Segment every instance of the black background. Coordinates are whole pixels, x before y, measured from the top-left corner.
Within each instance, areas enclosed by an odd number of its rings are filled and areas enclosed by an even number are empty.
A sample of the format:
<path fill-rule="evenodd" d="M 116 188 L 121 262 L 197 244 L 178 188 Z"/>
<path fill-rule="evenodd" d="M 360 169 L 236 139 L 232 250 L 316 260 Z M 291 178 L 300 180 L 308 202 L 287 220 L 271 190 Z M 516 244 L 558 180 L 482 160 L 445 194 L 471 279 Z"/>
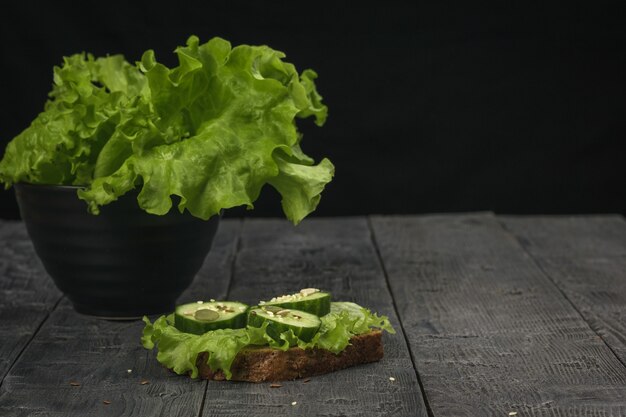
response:
<path fill-rule="evenodd" d="M 42 108 L 51 84 L 52 66 L 60 63 L 62 56 L 86 50 L 97 55 L 122 53 L 131 61 L 138 60 L 145 49 L 154 49 L 158 60 L 174 66 L 173 49 L 193 33 L 205 41 L 216 35 L 235 43 L 266 44 L 283 51 L 299 70 L 313 67 L 319 74 L 318 87 L 331 111 L 327 124 L 320 130 L 308 120 L 301 124 L 304 151 L 318 159 L 326 155 L 337 165 L 336 179 L 327 187 L 316 215 L 352 215 L 370 213 L 414 213 L 480 210 L 489 209 L 501 213 L 561 213 L 626 212 L 626 83 L 626 18 L 621 2 L 607 3 L 587 2 L 587 6 L 562 5 L 517 7 L 506 1 L 498 8 L 480 8 L 475 5 L 450 6 L 412 2 L 345 3 L 293 2 L 97 2 L 63 3 L 10 2 L 2 4 L 0 148 L 26 127 Z M 268 185 L 251 213 L 239 208 L 228 211 L 227 215 L 281 215 L 279 197 Z M 0 217 L 18 217 L 12 191 L 0 192 Z"/>

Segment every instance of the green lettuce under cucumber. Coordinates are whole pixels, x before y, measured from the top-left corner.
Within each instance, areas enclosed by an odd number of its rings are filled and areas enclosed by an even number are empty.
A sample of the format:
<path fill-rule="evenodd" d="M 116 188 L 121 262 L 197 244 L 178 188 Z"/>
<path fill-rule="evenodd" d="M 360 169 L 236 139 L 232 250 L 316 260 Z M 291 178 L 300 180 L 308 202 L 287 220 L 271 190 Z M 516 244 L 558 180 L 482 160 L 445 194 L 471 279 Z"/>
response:
<path fill-rule="evenodd" d="M 325 158 L 317 164 L 300 149 L 301 136 L 296 125 L 296 118 L 313 117 L 318 126 L 324 125 L 328 111 L 316 89 L 314 71 L 306 70 L 299 74 L 293 64 L 284 61 L 285 54 L 265 46 L 242 45 L 234 47 L 224 39 L 214 38 L 203 44 L 193 35 L 184 46 L 176 48 L 179 64 L 172 69 L 158 62 L 153 51 L 148 50 L 136 65 L 132 65 L 119 55 L 97 58 L 83 53 L 66 57 L 62 66 L 54 68 L 54 85 L 44 111 L 37 116 L 30 126 L 8 144 L 0 166 L 0 181 L 8 187 L 15 183 L 74 185 L 85 187 L 78 193 L 95 215 L 100 208 L 132 190 L 138 190 L 138 205 L 149 213 L 163 215 L 173 207 L 172 196 L 177 196 L 177 208 L 205 220 L 225 209 L 242 205 L 252 208 L 264 185 L 269 184 L 281 194 L 283 211 L 292 222 L 297 223 L 316 208 L 322 191 L 334 174 L 334 166 Z"/>
<path fill-rule="evenodd" d="M 277 340 L 266 333 L 267 323 L 259 328 L 249 326 L 241 329 L 223 329 L 212 331 L 199 335 L 181 332 L 175 328 L 173 315 L 161 316 L 152 324 L 148 318 L 144 317 L 146 325 L 143 332 L 142 341 L 143 346 L 148 349 L 158 348 L 157 361 L 179 374 L 189 373 L 193 379 L 199 375 L 196 361 L 200 352 L 208 352 L 208 364 L 213 371 L 222 370 L 228 380 L 231 376 L 231 366 L 237 354 L 245 347 L 255 345 L 264 345 L 285 351 L 294 345 L 304 349 L 317 348 L 328 350 L 334 353 L 340 353 L 348 346 L 351 337 L 369 332 L 373 328 L 385 330 L 390 333 L 396 333 L 386 316 L 380 316 L 354 303 L 348 302 L 332 302 L 330 313 L 321 317 L 322 324 L 317 334 L 308 343 L 299 339 L 291 331 L 282 333 Z"/>

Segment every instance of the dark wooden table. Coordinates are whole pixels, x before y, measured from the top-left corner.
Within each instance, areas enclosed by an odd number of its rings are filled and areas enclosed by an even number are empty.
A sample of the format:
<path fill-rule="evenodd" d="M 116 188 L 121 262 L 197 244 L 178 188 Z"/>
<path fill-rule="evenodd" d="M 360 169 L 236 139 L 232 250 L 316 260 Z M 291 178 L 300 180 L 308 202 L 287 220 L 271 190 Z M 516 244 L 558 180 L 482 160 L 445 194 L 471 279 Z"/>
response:
<path fill-rule="evenodd" d="M 249 302 L 306 287 L 330 289 L 337 299 L 352 300 L 389 316 L 399 333 L 385 336 L 385 358 L 380 362 L 313 378 L 309 383 L 297 381 L 283 383 L 281 388 L 270 388 L 270 384 L 197 381 L 170 373 L 156 362 L 154 353 L 140 347 L 141 322 L 111 322 L 76 314 L 45 273 L 20 222 L 0 222 L 0 414 L 4 416 L 420 416 L 626 416 L 626 223 L 621 216 L 545 217 L 502 217 L 487 213 L 451 215 L 324 219 L 312 219 L 295 228 L 282 220 L 223 221 L 212 251 L 195 281 L 180 301 L 227 298 Z"/>

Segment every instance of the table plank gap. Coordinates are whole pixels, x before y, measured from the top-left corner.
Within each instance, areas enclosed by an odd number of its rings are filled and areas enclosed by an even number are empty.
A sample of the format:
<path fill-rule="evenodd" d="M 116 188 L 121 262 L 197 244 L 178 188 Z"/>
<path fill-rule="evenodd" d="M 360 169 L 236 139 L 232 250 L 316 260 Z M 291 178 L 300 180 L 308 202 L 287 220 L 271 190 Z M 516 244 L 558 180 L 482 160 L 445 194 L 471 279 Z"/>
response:
<path fill-rule="evenodd" d="M 35 415 L 59 416 L 125 416 L 144 415 L 164 417 L 198 415 L 208 385 L 206 381 L 193 380 L 186 376 L 179 376 L 158 364 L 155 351 L 147 351 L 139 344 L 143 325 L 142 321 L 129 321 L 123 322 L 102 320 L 76 313 L 65 297 L 53 312 L 7 376 L 0 390 L 0 415 L 15 417 Z M 192 284 L 179 299 L 179 303 L 208 298 L 225 298 L 236 243 L 241 221 L 222 220 L 212 249 Z"/>
<path fill-rule="evenodd" d="M 241 245 L 244 220 L 238 218 L 238 226 L 235 240 L 234 245 L 234 251 L 230 265 L 230 273 L 228 279 L 228 283 L 226 288 L 225 296 L 222 298 L 225 300 L 229 300 L 230 295 L 234 279 L 237 258 L 241 249 Z M 208 387 L 209 381 L 204 381 L 205 385 L 201 405 L 198 413 L 198 417 L 202 417 L 204 410 L 208 393 Z"/>
<path fill-rule="evenodd" d="M 4 382 L 5 378 L 11 371 L 15 365 L 20 359 L 24 352 L 35 338 L 38 333 L 50 316 L 56 309 L 60 303 L 65 297 L 61 296 L 55 303 L 52 307 L 50 311 L 47 312 L 43 318 L 38 324 L 34 330 L 32 334 L 24 344 L 19 352 L 15 357 L 10 365 L 7 369 L 2 376 L 2 379 L 0 379 L 0 390 Z"/>
<path fill-rule="evenodd" d="M 611 344 L 606 340 L 601 331 L 594 326 L 588 315 L 583 312 L 568 294 L 552 277 L 549 270 L 527 251 L 527 252 L 533 259 L 533 261 L 542 272 L 552 281 L 556 288 L 577 312 L 584 321 L 588 324 L 590 329 L 603 341 L 606 346 L 613 354 L 618 361 L 623 365 L 626 371 L 626 365 L 623 358 L 617 352 Z"/>
<path fill-rule="evenodd" d="M 10 371 L 63 297 L 45 271 L 34 250 L 23 223 L 16 221 L 0 221 L 0 318 L 2 322 L 0 329 L 0 388 L 4 382 L 6 376 Z"/>
<path fill-rule="evenodd" d="M 512 236 L 504 231 L 494 215 L 372 216 L 372 223 L 400 315 L 434 416 L 507 415 L 513 411 L 525 416 L 590 415 L 620 416 L 626 414 L 626 375 L 621 364 Z"/>
<path fill-rule="evenodd" d="M 398 322 L 408 350 L 410 354 L 412 364 L 420 389 L 426 409 L 429 417 L 433 417 L 434 415 L 429 403 L 418 369 L 416 365 L 415 356 L 406 333 L 401 315 L 400 314 L 395 299 L 393 289 L 390 284 L 387 270 L 377 241 L 375 232 L 372 225 L 371 216 L 367 216 L 367 222 L 373 247 L 374 247 L 380 266 L 384 275 L 387 288 L 387 290 L 391 296 L 394 312 L 398 318 Z"/>
<path fill-rule="evenodd" d="M 235 249 L 230 268 L 230 273 L 229 280 L 226 292 L 226 299 L 228 300 L 231 294 L 232 289 L 235 277 L 236 265 L 237 260 L 240 252 L 242 248 L 242 236 L 244 225 L 244 220 L 240 220 L 239 224 L 239 228 L 237 233 L 237 237 L 235 243 Z"/>
<path fill-rule="evenodd" d="M 499 218 L 502 227 L 519 241 L 520 245 L 578 312 L 626 369 L 626 274 L 626 223 L 621 216 L 544 216 L 540 217 L 506 216 Z"/>
<path fill-rule="evenodd" d="M 198 414 L 198 417 L 201 417 L 203 414 L 206 401 L 206 399 L 208 391 L 208 385 L 209 381 L 204 381 L 204 393 Z"/>

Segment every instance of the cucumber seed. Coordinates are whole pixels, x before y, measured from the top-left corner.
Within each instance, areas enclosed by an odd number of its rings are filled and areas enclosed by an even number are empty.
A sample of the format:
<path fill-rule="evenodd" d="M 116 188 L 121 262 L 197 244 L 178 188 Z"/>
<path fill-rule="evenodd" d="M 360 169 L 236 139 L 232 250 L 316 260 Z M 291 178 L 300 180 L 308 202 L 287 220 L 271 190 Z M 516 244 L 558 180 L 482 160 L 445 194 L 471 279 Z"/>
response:
<path fill-rule="evenodd" d="M 219 314 L 217 311 L 209 309 L 201 309 L 197 310 L 194 316 L 195 319 L 201 321 L 213 321 L 219 318 Z"/>

